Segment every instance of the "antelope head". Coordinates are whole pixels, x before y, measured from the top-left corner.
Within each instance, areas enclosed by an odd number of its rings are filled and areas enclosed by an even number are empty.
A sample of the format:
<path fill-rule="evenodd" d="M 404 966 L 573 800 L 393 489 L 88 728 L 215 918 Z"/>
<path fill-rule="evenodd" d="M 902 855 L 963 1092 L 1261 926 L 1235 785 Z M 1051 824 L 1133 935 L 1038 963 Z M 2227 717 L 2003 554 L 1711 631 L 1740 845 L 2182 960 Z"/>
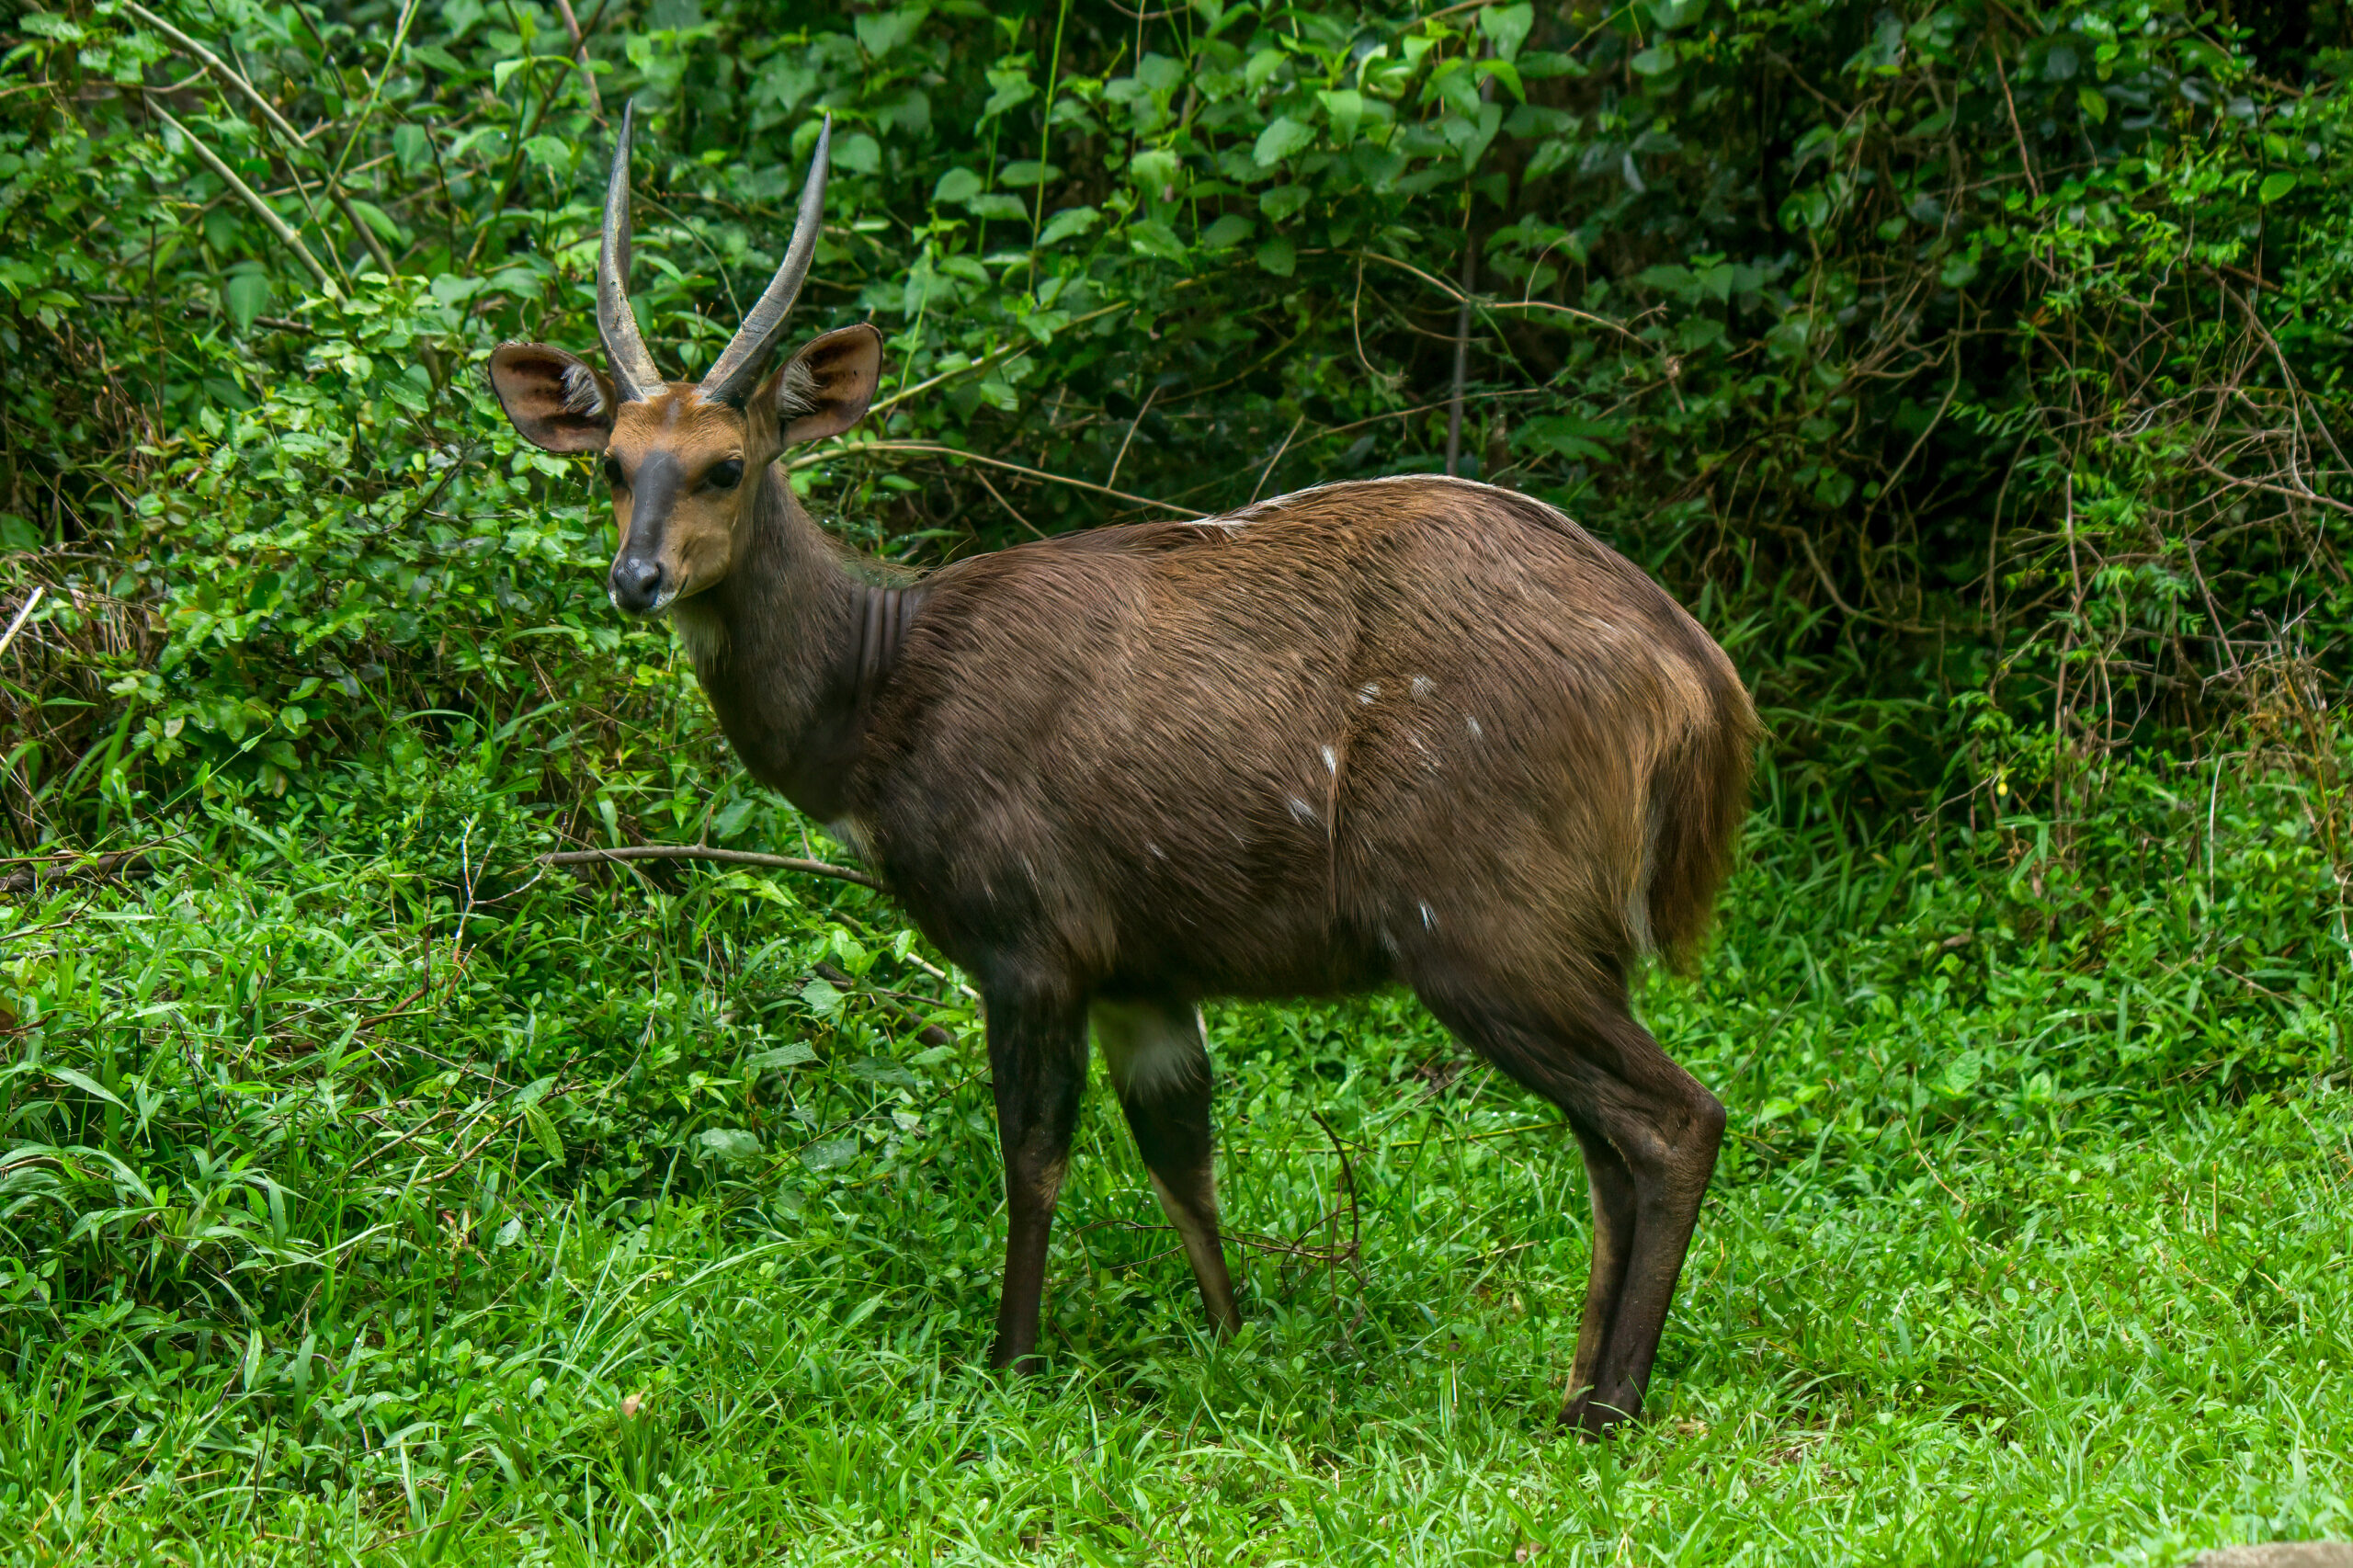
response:
<path fill-rule="evenodd" d="M 881 336 L 875 328 L 860 324 L 822 335 L 778 364 L 775 352 L 809 268 L 821 222 L 831 126 L 821 131 L 784 261 L 725 350 L 698 383 L 665 381 L 644 345 L 625 290 L 630 259 L 630 161 L 633 110 L 626 108 L 607 191 L 597 276 L 597 317 L 606 373 L 563 349 L 542 344 L 505 343 L 491 356 L 490 377 L 505 412 L 520 435 L 550 452 L 601 452 L 620 541 L 608 578 L 608 597 L 624 612 L 650 616 L 718 584 L 741 556 L 767 469 L 786 445 L 842 434 L 862 418 L 880 377 Z"/>

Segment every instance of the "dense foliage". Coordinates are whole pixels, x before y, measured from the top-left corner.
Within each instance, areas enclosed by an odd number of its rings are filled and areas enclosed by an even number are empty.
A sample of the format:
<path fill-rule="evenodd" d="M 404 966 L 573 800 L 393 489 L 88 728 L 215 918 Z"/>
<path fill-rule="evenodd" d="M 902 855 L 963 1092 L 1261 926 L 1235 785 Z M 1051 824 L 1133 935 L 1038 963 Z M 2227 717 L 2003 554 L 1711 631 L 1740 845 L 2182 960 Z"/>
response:
<path fill-rule="evenodd" d="M 2351 749 L 2338 729 L 2353 477 L 2340 450 L 2353 286 L 2344 12 L 2293 4 L 2200 15 L 2140 1 L 1332 6 L 921 4 L 843 9 L 717 0 L 74 3 L 0 26 L 0 1514 L 20 1555 L 668 1558 L 1121 1552 L 1189 1533 L 1248 1560 L 2153 1560 L 2230 1534 L 2347 1528 L 2346 1008 Z M 805 328 L 870 318 L 890 335 L 887 394 L 861 431 L 788 459 L 812 509 L 861 548 L 914 565 L 1124 517 L 1222 509 L 1313 482 L 1444 467 L 1552 498 L 1666 581 L 1734 653 L 1772 722 L 1750 850 L 1699 983 L 1645 994 L 1655 1030 L 1727 1099 L 1736 1132 L 1663 1361 L 1665 1421 L 1610 1460 L 1537 1443 L 1584 1260 L 1581 1192 L 1554 1128 L 1401 1000 L 1214 1015 L 1230 1221 L 1250 1239 L 1243 1345 L 1211 1358 L 1114 1115 L 1093 1104 L 1053 1261 L 1058 1382 L 1025 1392 L 968 1366 L 993 1309 L 995 1151 L 970 995 L 866 889 L 745 869 L 551 870 L 548 849 L 659 840 L 842 856 L 733 768 L 665 627 L 620 621 L 601 591 L 609 524 L 590 468 L 518 444 L 480 369 L 506 337 L 591 348 L 596 210 L 621 102 L 638 105 L 636 310 L 665 365 L 707 365 L 773 267 L 822 116 L 835 119 L 835 174 Z"/>

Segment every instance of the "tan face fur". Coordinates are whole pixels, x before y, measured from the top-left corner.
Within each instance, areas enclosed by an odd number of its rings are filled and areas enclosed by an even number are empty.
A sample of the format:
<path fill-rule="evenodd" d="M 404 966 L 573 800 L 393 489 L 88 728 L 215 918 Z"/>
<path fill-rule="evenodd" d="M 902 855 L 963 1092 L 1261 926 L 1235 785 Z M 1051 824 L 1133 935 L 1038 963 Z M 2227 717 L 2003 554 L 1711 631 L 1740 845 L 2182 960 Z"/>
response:
<path fill-rule="evenodd" d="M 741 409 L 708 397 L 692 383 L 669 383 L 651 397 L 617 404 L 611 381 L 576 356 L 541 344 L 506 344 L 493 354 L 492 382 L 517 431 L 551 452 L 598 452 L 614 506 L 618 549 L 608 580 L 615 607 L 633 614 L 654 614 L 723 580 L 738 551 L 767 469 L 784 446 L 843 433 L 861 418 L 881 374 L 881 334 L 861 324 L 823 335 L 777 367 Z"/>

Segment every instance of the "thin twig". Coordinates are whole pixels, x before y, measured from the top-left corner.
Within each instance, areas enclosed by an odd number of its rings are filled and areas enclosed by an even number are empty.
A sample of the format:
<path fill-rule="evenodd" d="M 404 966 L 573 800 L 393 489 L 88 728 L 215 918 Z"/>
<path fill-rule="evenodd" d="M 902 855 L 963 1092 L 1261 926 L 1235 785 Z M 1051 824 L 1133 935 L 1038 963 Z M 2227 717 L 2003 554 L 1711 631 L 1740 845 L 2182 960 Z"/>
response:
<path fill-rule="evenodd" d="M 1126 454 L 1142 418 L 1148 414 L 1161 389 L 1156 384 L 1148 391 L 1146 399 L 1129 426 L 1106 481 L 1106 485 L 1115 485 Z"/>
<path fill-rule="evenodd" d="M 580 64 L 582 75 L 587 89 L 593 117 L 602 123 L 604 119 L 600 95 L 593 71 L 588 62 L 586 40 L 570 0 L 557 0 L 558 9 L 567 29 L 574 47 L 574 57 Z"/>
<path fill-rule="evenodd" d="M 1262 471 L 1250 496 L 1248 505 L 1256 503 L 1282 457 L 1288 450 L 1307 416 L 1302 414 L 1294 420 L 1294 424 Z"/>
<path fill-rule="evenodd" d="M 1002 508 L 1023 528 L 1040 540 L 1049 538 L 1014 506 L 991 483 L 984 473 L 976 471 L 974 476 Z"/>
<path fill-rule="evenodd" d="M 323 288 L 331 283 L 331 275 L 290 226 L 221 158 L 164 108 L 150 98 L 148 108 L 188 143 L 201 160 L 266 225 L 301 261 Z"/>
<path fill-rule="evenodd" d="M 843 458 L 874 452 L 901 452 L 945 456 L 1018 473 L 1035 479 L 1086 490 L 1135 505 L 1163 508 L 1194 519 L 1211 515 L 1159 500 L 1114 490 L 1109 487 L 936 443 L 884 439 L 837 446 L 795 459 L 786 466 L 791 472 Z"/>
<path fill-rule="evenodd" d="M 304 135 L 290 123 L 248 79 L 197 40 L 132 0 L 124 0 L 124 9 L 163 35 L 225 85 L 236 89 L 258 109 L 271 128 L 295 150 L 315 154 Z M 326 178 L 326 194 L 340 209 L 387 276 L 397 276 L 397 267 L 381 238 L 360 216 L 335 176 Z"/>
<path fill-rule="evenodd" d="M 868 872 L 820 861 L 744 851 L 726 850 L 701 846 L 649 845 L 549 853 L 538 858 L 541 864 L 559 866 L 585 865 L 604 861 L 691 860 L 790 870 L 847 881 L 879 890 L 883 884 Z"/>

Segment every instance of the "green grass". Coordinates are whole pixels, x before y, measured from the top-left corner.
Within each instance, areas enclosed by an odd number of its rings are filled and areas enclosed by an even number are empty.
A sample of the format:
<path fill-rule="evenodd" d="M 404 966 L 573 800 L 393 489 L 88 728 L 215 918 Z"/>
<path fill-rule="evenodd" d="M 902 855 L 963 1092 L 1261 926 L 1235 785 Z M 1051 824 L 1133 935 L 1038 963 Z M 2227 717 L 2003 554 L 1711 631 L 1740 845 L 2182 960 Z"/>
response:
<path fill-rule="evenodd" d="M 1600 1446 L 1552 1431 L 1588 1247 L 1581 1171 L 1551 1113 L 1459 1054 L 1408 999 L 1212 1010 L 1228 1222 L 1265 1244 L 1241 1254 L 1245 1333 L 1214 1346 L 1108 1095 L 1091 1096 L 1051 1261 L 1045 1376 L 1020 1382 L 984 1371 L 1001 1221 L 980 1045 L 969 1010 L 864 892 L 690 873 L 665 881 L 529 880 L 539 825 L 484 760 L 268 809 L 204 807 L 166 875 L 120 891 L 51 893 L 0 915 L 11 1015 L 0 1173 L 0 1534 L 15 1562 L 2165 1563 L 2230 1540 L 2353 1533 L 2353 1136 L 2336 957 L 2325 943 L 2239 953 L 2273 916 L 2224 849 L 2212 895 L 2163 876 L 2097 894 L 2097 921 L 2057 921 L 1993 843 L 1967 864 L 1764 830 L 1698 982 L 1654 983 L 1645 1010 L 1669 1048 L 1722 1092 L 1735 1129 L 1670 1323 L 1648 1426 Z M 858 977 L 848 990 L 809 983 L 820 959 Z M 2278 859 L 2268 827 L 2240 846 Z"/>

